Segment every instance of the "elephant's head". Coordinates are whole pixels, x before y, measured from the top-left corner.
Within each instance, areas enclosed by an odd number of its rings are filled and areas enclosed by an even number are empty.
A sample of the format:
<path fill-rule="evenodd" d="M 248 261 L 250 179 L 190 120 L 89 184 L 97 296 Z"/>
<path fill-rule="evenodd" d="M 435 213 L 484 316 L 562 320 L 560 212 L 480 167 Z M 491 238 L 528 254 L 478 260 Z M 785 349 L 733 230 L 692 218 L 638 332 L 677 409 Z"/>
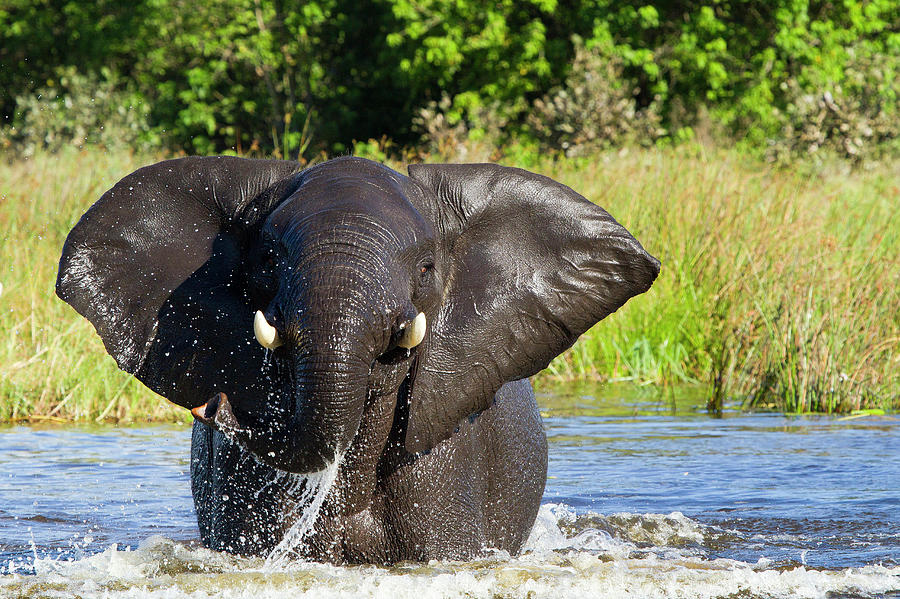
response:
<path fill-rule="evenodd" d="M 413 165 L 407 177 L 378 164 L 357 158 L 341 158 L 300 171 L 295 163 L 222 157 L 175 159 L 140 169 L 120 181 L 87 212 L 68 237 L 60 264 L 57 293 L 93 323 L 117 364 L 157 392 L 234 437 L 267 464 L 294 472 L 317 471 L 350 445 L 360 426 L 365 404 L 374 400 L 392 402 L 391 411 L 403 413 L 400 438 L 407 453 L 422 452 L 451 436 L 461 419 L 487 408 L 501 384 L 537 373 L 592 325 L 650 287 L 660 263 L 603 210 L 554 180 L 518 169 L 489 165 Z"/>

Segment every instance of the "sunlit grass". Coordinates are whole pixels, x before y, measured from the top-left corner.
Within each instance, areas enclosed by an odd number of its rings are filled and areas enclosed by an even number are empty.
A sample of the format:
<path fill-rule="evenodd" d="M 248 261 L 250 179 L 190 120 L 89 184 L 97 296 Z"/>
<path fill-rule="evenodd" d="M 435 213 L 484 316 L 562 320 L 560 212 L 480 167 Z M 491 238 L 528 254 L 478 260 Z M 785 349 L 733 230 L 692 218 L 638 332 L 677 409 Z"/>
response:
<path fill-rule="evenodd" d="M 664 263 L 660 277 L 648 294 L 631 300 L 621 311 L 602 322 L 550 366 L 549 373 L 562 379 L 587 376 L 668 384 L 693 380 L 709 386 L 710 407 L 717 410 L 727 398 L 737 398 L 754 407 L 792 412 L 843 412 L 876 407 L 892 409 L 900 408 L 900 187 L 895 164 L 868 172 L 834 173 L 823 170 L 806 174 L 773 169 L 760 163 L 745 162 L 734 153 L 684 155 L 684 149 L 606 155 L 590 161 L 552 164 L 544 171 L 604 206 Z"/>
<path fill-rule="evenodd" d="M 670 385 L 693 382 L 701 385 L 712 409 L 736 400 L 765 410 L 838 412 L 900 408 L 900 191 L 896 165 L 851 174 L 818 170 L 814 175 L 776 170 L 731 153 L 707 153 L 682 148 L 601 155 L 576 161 L 546 162 L 528 167 L 560 180 L 606 208 L 664 263 L 654 287 L 596 326 L 537 378 L 537 385 L 579 379 Z M 122 176 L 157 159 L 89 150 L 0 164 L 0 315 L 0 419 L 50 418 L 88 420 L 185 419 L 186 412 L 173 407 L 116 368 L 89 324 L 55 296 L 53 290 L 60 251 L 66 234 L 89 205 Z"/>
<path fill-rule="evenodd" d="M 124 175 L 153 159 L 141 159 L 130 155 L 89 151 L 40 156 L 33 159 L 8 163 L 0 161 L 0 229 L 3 235 L 0 247 L 0 314 L 0 419 L 129 420 L 184 418 L 179 412 L 127 374 L 118 371 L 112 358 L 106 354 L 91 325 L 55 296 L 54 289 L 58 261 L 65 236 L 81 215 L 102 193 Z"/>

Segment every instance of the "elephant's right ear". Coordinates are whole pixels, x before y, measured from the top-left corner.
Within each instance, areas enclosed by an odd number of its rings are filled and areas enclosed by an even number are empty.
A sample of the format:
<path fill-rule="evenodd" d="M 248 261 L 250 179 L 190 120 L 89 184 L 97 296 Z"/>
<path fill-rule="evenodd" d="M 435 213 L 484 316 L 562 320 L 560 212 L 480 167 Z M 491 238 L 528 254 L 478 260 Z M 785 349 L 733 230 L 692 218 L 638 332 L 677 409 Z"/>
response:
<path fill-rule="evenodd" d="M 57 294 L 93 324 L 104 344 L 121 369 L 134 374 L 150 388 L 178 404 L 190 408 L 203 404 L 213 392 L 240 382 L 231 380 L 241 361 L 254 360 L 261 349 L 252 342 L 249 308 L 233 279 L 241 265 L 248 241 L 274 206 L 288 196 L 297 185 L 298 163 L 272 160 L 252 160 L 230 157 L 190 157 L 161 162 L 138 170 L 121 180 L 92 206 L 70 232 L 63 249 L 56 286 Z"/>
<path fill-rule="evenodd" d="M 505 383 L 536 374 L 594 324 L 620 308 L 630 298 L 648 290 L 660 271 L 660 262 L 603 209 L 557 181 L 524 170 L 489 164 L 440 165 L 410 165 L 410 178 L 419 184 L 422 194 L 410 196 L 439 234 L 444 253 L 442 261 L 444 286 L 441 307 L 431 315 L 411 390 L 406 446 L 412 452 L 430 449 L 452 434 L 462 419 L 489 407 L 498 389 Z"/>

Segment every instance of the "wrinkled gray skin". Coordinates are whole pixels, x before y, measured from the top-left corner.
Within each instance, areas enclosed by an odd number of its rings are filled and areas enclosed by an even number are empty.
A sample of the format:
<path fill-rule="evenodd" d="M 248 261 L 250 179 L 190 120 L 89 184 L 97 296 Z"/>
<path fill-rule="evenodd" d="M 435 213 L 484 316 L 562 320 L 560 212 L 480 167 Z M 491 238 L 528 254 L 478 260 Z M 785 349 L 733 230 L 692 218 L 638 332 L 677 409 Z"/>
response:
<path fill-rule="evenodd" d="M 191 469 L 193 493 L 204 545 L 240 554 L 267 554 L 299 517 L 298 491 L 284 472 L 313 474 L 340 458 L 340 466 L 311 533 L 296 551 L 303 557 L 340 563 L 465 558 L 495 547 L 516 554 L 533 526 L 546 478 L 547 446 L 532 389 L 527 380 L 594 324 L 652 285 L 660 264 L 606 212 L 563 185 L 522 170 L 489 165 L 414 165 L 408 177 L 375 163 L 357 158 L 340 158 L 300 171 L 294 162 L 214 157 L 171 160 L 140 169 L 119 182 L 86 213 L 65 241 L 56 292 L 92 322 L 118 365 L 170 400 L 195 412 Z M 270 353 L 253 336 L 253 314 L 260 309 L 284 343 Z M 404 328 L 421 311 L 428 322 L 424 341 L 410 350 L 397 346 Z"/>

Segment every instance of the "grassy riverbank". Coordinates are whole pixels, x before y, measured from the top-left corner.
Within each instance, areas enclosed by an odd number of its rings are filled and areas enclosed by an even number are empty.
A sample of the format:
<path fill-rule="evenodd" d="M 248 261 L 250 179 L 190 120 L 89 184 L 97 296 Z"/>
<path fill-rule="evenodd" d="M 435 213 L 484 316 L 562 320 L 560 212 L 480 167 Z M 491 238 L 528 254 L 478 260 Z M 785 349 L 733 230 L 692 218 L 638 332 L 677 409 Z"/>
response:
<path fill-rule="evenodd" d="M 755 407 L 792 412 L 844 412 L 870 408 L 897 409 L 900 405 L 900 192 L 896 164 L 867 172 L 843 173 L 822 168 L 815 172 L 783 171 L 744 161 L 733 152 L 709 156 L 674 150 L 633 153 L 578 165 L 554 164 L 547 172 L 603 205 L 663 261 L 663 271 L 650 293 L 631 301 L 622 312 L 600 323 L 575 348 L 552 363 L 549 374 L 556 377 L 599 376 L 665 384 L 675 381 L 695 381 L 708 386 L 711 408 L 734 396 Z"/>
<path fill-rule="evenodd" d="M 96 151 L 47 155 L 12 163 L 0 161 L 0 228 L 4 236 L 0 251 L 0 282 L 3 286 L 0 306 L 0 419 L 131 420 L 181 418 L 183 410 L 172 407 L 128 375 L 118 370 L 89 323 L 55 296 L 54 287 L 59 257 L 65 236 L 84 211 L 121 177 L 153 159 Z"/>
<path fill-rule="evenodd" d="M 820 169 L 814 173 L 790 172 L 743 160 L 737 153 L 715 153 L 680 148 L 599 155 L 585 159 L 528 166 L 565 183 L 604 206 L 663 262 L 662 274 L 652 290 L 594 328 L 538 378 L 539 386 L 584 377 L 666 385 L 692 381 L 707 386 L 711 407 L 734 397 L 756 407 L 788 411 L 843 411 L 900 408 L 900 182 L 896 164 L 854 174 Z M 0 162 L 0 285 L 0 419 L 39 419 L 108 420 L 182 419 L 186 416 L 116 369 L 89 324 L 53 295 L 58 257 L 65 235 L 85 209 L 122 176 L 155 158 L 86 151 L 38 156 L 25 161 Z"/>

